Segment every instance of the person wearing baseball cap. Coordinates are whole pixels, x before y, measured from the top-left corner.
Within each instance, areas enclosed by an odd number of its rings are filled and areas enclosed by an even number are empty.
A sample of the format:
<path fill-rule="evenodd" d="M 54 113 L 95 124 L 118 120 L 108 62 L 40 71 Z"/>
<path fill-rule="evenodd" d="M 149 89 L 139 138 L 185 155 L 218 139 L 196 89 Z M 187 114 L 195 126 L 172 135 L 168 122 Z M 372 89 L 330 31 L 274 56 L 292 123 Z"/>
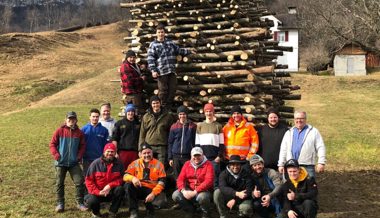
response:
<path fill-rule="evenodd" d="M 315 218 L 317 214 L 318 206 L 317 199 L 318 191 L 316 182 L 314 177 L 310 177 L 307 170 L 299 164 L 299 162 L 295 159 L 290 159 L 285 163 L 284 167 L 289 179 L 282 185 L 280 190 L 280 194 L 284 200 L 282 212 L 284 217 L 294 218 L 298 217 L 302 217 Z"/>
<path fill-rule="evenodd" d="M 185 105 L 178 106 L 177 113 L 178 119 L 176 123 L 175 123 L 170 127 L 168 143 L 168 154 L 169 166 L 173 167 L 173 171 L 175 178 L 177 178 L 183 166 L 186 161 L 190 160 L 190 154 L 191 150 L 195 145 L 196 124 L 187 118 L 188 113 L 188 109 Z"/>
<path fill-rule="evenodd" d="M 194 215 L 196 210 L 194 204 L 195 202 L 199 204 L 202 213 L 201 217 L 205 218 L 210 216 L 211 193 L 213 189 L 214 177 L 214 172 L 212 164 L 204 155 L 203 149 L 200 147 L 194 147 L 191 151 L 191 159 L 188 161 L 186 161 L 183 167 L 177 180 L 177 189 L 172 195 L 174 202 L 178 203 L 185 212 L 189 215 Z"/>
<path fill-rule="evenodd" d="M 144 142 L 140 147 L 139 151 L 140 153 L 140 158 L 132 162 L 128 167 L 123 178 L 125 182 L 125 189 L 127 190 L 128 196 L 130 215 L 131 218 L 138 218 L 138 201 L 143 199 L 145 204 L 147 213 L 147 217 L 154 217 L 155 212 L 154 210 L 154 206 L 163 207 L 167 202 L 166 196 L 164 192 L 166 175 L 163 163 L 153 157 L 153 151 L 152 146 Z"/>
<path fill-rule="evenodd" d="M 86 195 L 86 202 L 88 206 L 92 213 L 93 218 L 101 217 L 100 210 L 100 202 L 112 202 L 109 211 L 109 217 L 115 217 L 119 209 L 125 193 L 123 186 L 123 179 L 124 168 L 122 163 L 115 157 L 117 149 L 113 143 L 107 143 L 104 147 L 102 156 L 91 163 L 86 174 L 85 183 L 88 190 L 88 195 Z"/>
<path fill-rule="evenodd" d="M 280 193 L 280 189 L 282 182 L 278 172 L 270 168 L 264 168 L 265 163 L 263 158 L 256 154 L 249 159 L 249 163 L 251 167 L 251 175 L 256 184 L 253 190 L 253 203 L 254 211 L 261 217 L 270 217 L 274 215 L 279 218 L 281 214 L 281 208 L 280 201 L 276 198 Z"/>
<path fill-rule="evenodd" d="M 125 116 L 121 119 L 115 123 L 115 125 L 112 136 L 112 141 L 117 147 L 117 152 L 119 160 L 123 163 L 125 170 L 128 166 L 134 160 L 138 159 L 138 143 L 140 128 L 140 123 L 136 115 L 136 110 L 135 105 L 130 103 L 125 106 L 124 111 Z"/>
<path fill-rule="evenodd" d="M 143 113 L 143 107 L 142 94 L 144 86 L 144 82 L 146 79 L 145 65 L 140 65 L 136 63 L 136 57 L 137 59 L 136 53 L 132 50 L 128 50 L 126 53 L 125 59 L 121 65 L 119 70 L 120 74 L 121 84 L 121 91 L 124 95 L 123 98 L 124 104 L 130 103 L 134 104 L 137 108 L 139 112 Z"/>
<path fill-rule="evenodd" d="M 239 213 L 239 217 L 249 217 L 252 213 L 252 199 L 251 195 L 253 188 L 253 181 L 250 177 L 250 173 L 241 166 L 246 163 L 246 160 L 241 158 L 239 155 L 232 155 L 228 162 L 227 168 L 220 174 L 219 179 L 219 189 L 216 189 L 213 196 L 214 202 L 219 213 L 220 217 L 226 217 L 229 210 L 238 209 Z"/>
<path fill-rule="evenodd" d="M 64 184 L 67 172 L 69 172 L 76 188 L 76 200 L 78 209 L 85 212 L 87 209 L 84 204 L 84 181 L 81 167 L 79 166 L 79 162 L 82 158 L 86 148 L 85 138 L 83 132 L 79 128 L 77 124 L 78 120 L 77 115 L 74 111 L 66 112 L 65 123 L 55 131 L 49 144 L 50 152 L 55 161 L 56 181 L 56 189 L 57 205 L 55 210 L 58 214 L 64 212 L 65 207 L 64 188 Z"/>
<path fill-rule="evenodd" d="M 218 186 L 218 180 L 221 168 L 220 169 L 220 164 L 224 157 L 224 138 L 222 129 L 222 125 L 216 121 L 214 104 L 210 103 L 206 103 L 204 106 L 205 121 L 197 123 L 197 128 L 196 135 L 195 146 L 198 146 L 202 148 L 207 159 L 211 161 L 213 165 L 215 177 L 214 178 L 214 187 L 217 188 Z"/>

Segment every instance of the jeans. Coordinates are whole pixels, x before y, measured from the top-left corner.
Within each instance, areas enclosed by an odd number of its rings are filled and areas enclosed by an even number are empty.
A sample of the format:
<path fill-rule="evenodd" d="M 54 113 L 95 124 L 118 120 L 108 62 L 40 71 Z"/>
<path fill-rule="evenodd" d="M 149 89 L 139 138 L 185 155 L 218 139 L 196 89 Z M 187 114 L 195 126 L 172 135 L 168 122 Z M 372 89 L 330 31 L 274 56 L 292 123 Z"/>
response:
<path fill-rule="evenodd" d="M 76 200 L 78 204 L 83 204 L 84 192 L 84 180 L 80 166 L 77 163 L 77 165 L 70 167 L 61 167 L 57 166 L 55 167 L 56 171 L 56 193 L 57 203 L 60 204 L 64 204 L 65 202 L 64 196 L 65 190 L 64 191 L 65 185 L 64 183 L 68 171 L 74 183 L 76 190 Z"/>
<path fill-rule="evenodd" d="M 316 218 L 317 210 L 318 210 L 318 206 L 316 202 L 312 200 L 304 200 L 303 203 L 298 205 L 292 206 L 292 210 L 293 210 L 299 215 L 296 217 L 301 218 Z M 288 217 L 287 214 L 283 214 L 283 217 Z"/>
<path fill-rule="evenodd" d="M 215 162 L 215 160 L 213 160 L 212 163 L 214 171 L 214 189 L 218 188 L 219 182 L 219 176 L 221 171 L 220 168 L 220 163 Z"/>
<path fill-rule="evenodd" d="M 227 204 L 227 202 L 219 188 L 214 191 L 213 199 L 220 216 L 226 216 L 228 211 Z M 252 214 L 252 204 L 250 199 L 249 199 L 242 201 L 240 204 L 233 206 L 238 208 L 240 217 L 241 216 L 248 217 Z"/>
<path fill-rule="evenodd" d="M 90 194 L 86 195 L 85 199 L 88 207 L 94 214 L 99 215 L 100 213 L 100 203 L 103 202 L 112 202 L 110 206 L 110 207 L 109 211 L 113 213 L 117 213 L 119 209 L 125 193 L 123 187 L 119 186 L 112 189 L 111 189 L 110 193 L 106 197 L 102 196 L 98 196 Z"/>
<path fill-rule="evenodd" d="M 315 178 L 315 165 L 300 165 L 300 166 L 305 168 L 308 174 L 308 175 L 310 178 L 313 177 Z"/>
<path fill-rule="evenodd" d="M 186 199 L 183 195 L 179 190 L 176 190 L 172 195 L 172 197 L 173 201 L 180 204 L 182 209 L 189 213 L 194 213 L 195 211 L 194 203 L 198 203 L 203 213 L 208 214 L 209 214 L 209 210 L 211 202 L 210 203 L 211 197 L 211 196 L 210 192 L 204 192 L 198 193 L 195 197 L 190 200 Z"/>
<path fill-rule="evenodd" d="M 131 183 L 125 183 L 124 188 L 127 192 L 128 199 L 130 206 L 129 210 L 131 211 L 134 210 L 138 210 L 138 200 L 145 200 L 145 199 L 152 191 L 153 190 L 143 186 L 141 187 L 136 187 Z M 155 196 L 154 200 L 151 202 L 146 203 L 145 201 L 144 201 L 147 211 L 153 212 L 154 210 L 154 206 L 161 207 L 163 207 L 167 202 L 166 196 L 164 192 L 162 192 L 157 196 Z"/>

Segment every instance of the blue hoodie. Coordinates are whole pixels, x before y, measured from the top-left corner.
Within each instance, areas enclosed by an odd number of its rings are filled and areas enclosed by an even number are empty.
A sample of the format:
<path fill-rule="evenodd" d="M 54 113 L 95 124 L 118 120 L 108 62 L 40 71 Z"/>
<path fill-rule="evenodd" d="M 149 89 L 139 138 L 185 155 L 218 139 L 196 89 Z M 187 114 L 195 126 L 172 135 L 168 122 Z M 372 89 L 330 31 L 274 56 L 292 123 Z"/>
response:
<path fill-rule="evenodd" d="M 96 126 L 92 126 L 91 123 L 86 124 L 81 130 L 82 130 L 85 136 L 86 144 L 86 149 L 83 158 L 83 160 L 88 161 L 92 161 L 102 156 L 104 147 L 107 142 L 107 141 L 109 134 L 107 128 L 106 128 L 99 122 Z"/>

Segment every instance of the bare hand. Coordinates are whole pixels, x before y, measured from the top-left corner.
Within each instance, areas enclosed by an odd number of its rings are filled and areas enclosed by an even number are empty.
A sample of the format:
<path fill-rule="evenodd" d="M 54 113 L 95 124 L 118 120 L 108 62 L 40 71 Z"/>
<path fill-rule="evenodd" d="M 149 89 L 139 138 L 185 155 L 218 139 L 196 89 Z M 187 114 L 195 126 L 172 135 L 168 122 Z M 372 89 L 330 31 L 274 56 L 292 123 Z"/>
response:
<path fill-rule="evenodd" d="M 260 204 L 264 207 L 269 207 L 271 198 L 269 195 L 264 195 L 261 199 L 262 203 Z"/>
<path fill-rule="evenodd" d="M 190 49 L 191 54 L 196 54 L 196 50 L 193 48 L 194 49 Z"/>
<path fill-rule="evenodd" d="M 226 206 L 227 206 L 231 211 L 234 205 L 235 205 L 236 201 L 235 199 L 230 199 L 232 200 L 228 201 Z"/>
<path fill-rule="evenodd" d="M 288 212 L 288 217 L 291 218 L 297 218 L 298 216 L 298 215 L 295 211 L 291 210 Z"/>
<path fill-rule="evenodd" d="M 247 197 L 246 190 L 242 190 L 244 191 L 236 192 L 236 194 L 235 195 L 241 199 L 243 199 Z"/>
<path fill-rule="evenodd" d="M 324 171 L 325 165 L 323 164 L 318 164 L 317 167 L 317 172 L 319 173 L 323 173 Z"/>
<path fill-rule="evenodd" d="M 283 174 L 284 172 L 284 167 L 278 167 L 278 169 L 279 173 Z"/>
<path fill-rule="evenodd" d="M 141 187 L 141 184 L 140 180 L 135 177 L 133 177 L 132 182 L 135 187 Z"/>
<path fill-rule="evenodd" d="M 146 203 L 152 202 L 154 200 L 155 196 L 153 193 L 151 193 L 146 197 L 145 202 Z"/>
<path fill-rule="evenodd" d="M 157 72 L 152 72 L 152 76 L 153 78 L 157 78 L 159 75 L 159 73 Z"/>
<path fill-rule="evenodd" d="M 287 195 L 288 200 L 292 201 L 295 200 L 295 194 L 290 188 L 289 190 L 290 194 L 289 192 Z"/>
<path fill-rule="evenodd" d="M 117 152 L 115 155 L 116 160 L 117 159 L 119 158 L 119 154 Z"/>
<path fill-rule="evenodd" d="M 184 197 L 188 200 L 190 200 L 196 195 L 196 191 L 184 190 L 182 193 Z"/>
<path fill-rule="evenodd" d="M 172 168 L 174 162 L 172 161 L 174 160 L 169 160 L 169 164 Z"/>
<path fill-rule="evenodd" d="M 143 76 L 141 77 L 143 81 L 146 81 L 147 79 L 147 77 L 145 76 Z"/>
<path fill-rule="evenodd" d="M 99 194 L 105 196 L 105 197 L 110 193 L 111 187 L 108 185 L 107 185 L 103 188 L 104 189 L 100 191 Z"/>
<path fill-rule="evenodd" d="M 213 160 L 217 163 L 221 162 L 220 161 L 220 157 L 217 157 Z"/>
<path fill-rule="evenodd" d="M 257 189 L 257 186 L 255 186 L 253 193 L 252 193 L 255 198 L 260 198 L 261 196 L 261 191 Z"/>

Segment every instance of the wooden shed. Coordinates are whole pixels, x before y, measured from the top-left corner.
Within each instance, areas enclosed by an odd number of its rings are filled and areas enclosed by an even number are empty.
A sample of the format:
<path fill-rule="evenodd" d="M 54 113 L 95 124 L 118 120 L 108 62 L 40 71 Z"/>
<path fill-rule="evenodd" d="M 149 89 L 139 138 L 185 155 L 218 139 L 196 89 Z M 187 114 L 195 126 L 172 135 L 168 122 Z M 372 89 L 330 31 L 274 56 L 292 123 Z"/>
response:
<path fill-rule="evenodd" d="M 367 75 L 367 69 L 371 68 L 380 67 L 380 57 L 371 51 L 367 51 L 358 46 L 354 44 L 347 44 L 337 51 L 334 58 L 334 71 L 336 76 L 350 76 Z"/>

